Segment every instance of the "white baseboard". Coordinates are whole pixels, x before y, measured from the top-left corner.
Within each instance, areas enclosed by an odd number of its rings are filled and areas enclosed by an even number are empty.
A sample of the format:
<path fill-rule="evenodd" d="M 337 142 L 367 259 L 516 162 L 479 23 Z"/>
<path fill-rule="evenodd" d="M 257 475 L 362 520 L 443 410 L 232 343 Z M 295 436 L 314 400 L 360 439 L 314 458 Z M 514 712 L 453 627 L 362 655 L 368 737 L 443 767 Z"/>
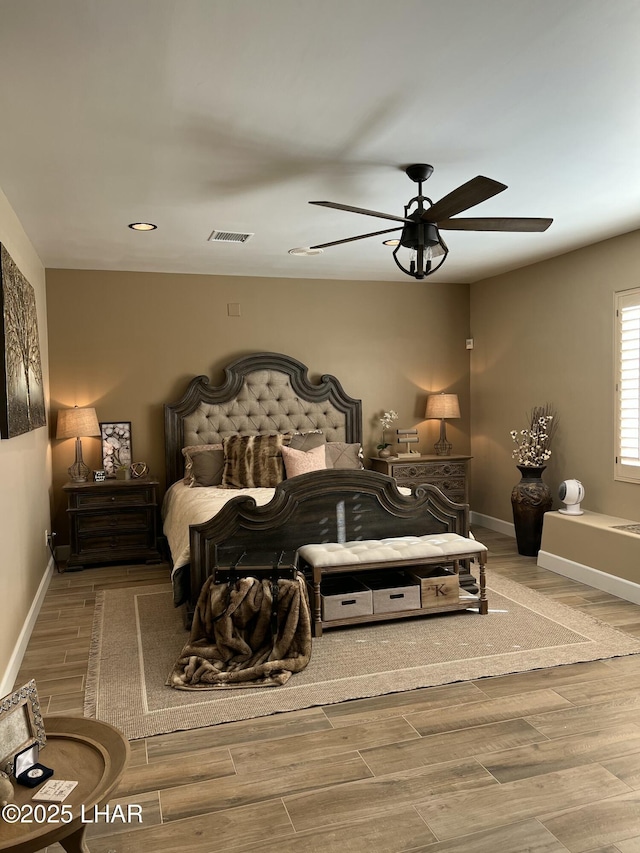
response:
<path fill-rule="evenodd" d="M 538 555 L 537 565 L 561 575 L 585 584 L 636 604 L 640 604 L 640 585 L 630 581 L 541 550 Z"/>
<path fill-rule="evenodd" d="M 54 559 L 50 557 L 37 592 L 34 598 L 13 651 L 3 678 L 0 684 L 0 696 L 5 696 L 13 690 L 14 683 L 20 669 L 25 652 L 52 577 L 54 568 Z"/>
<path fill-rule="evenodd" d="M 472 511 L 470 511 L 470 523 L 479 525 L 511 537 L 515 539 L 515 529 L 513 523 L 506 522 L 500 519 Z"/>

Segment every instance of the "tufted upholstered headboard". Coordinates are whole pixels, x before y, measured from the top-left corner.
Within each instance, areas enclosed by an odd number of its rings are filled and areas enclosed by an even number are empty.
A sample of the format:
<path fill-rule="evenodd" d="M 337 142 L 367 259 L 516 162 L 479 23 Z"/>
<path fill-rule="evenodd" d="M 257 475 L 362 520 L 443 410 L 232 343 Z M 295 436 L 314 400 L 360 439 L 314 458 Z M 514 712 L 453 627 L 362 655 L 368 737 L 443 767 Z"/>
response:
<path fill-rule="evenodd" d="M 361 401 L 348 396 L 337 379 L 331 375 L 323 375 L 317 385 L 311 384 L 307 374 L 307 367 L 292 357 L 276 353 L 257 353 L 234 361 L 225 368 L 225 381 L 221 386 L 210 387 L 208 377 L 199 376 L 191 380 L 183 397 L 178 401 L 164 406 L 165 428 L 165 453 L 167 486 L 183 477 L 184 463 L 182 448 L 191 445 L 220 443 L 224 437 L 237 434 L 246 435 L 268 434 L 321 429 L 329 441 L 362 442 Z"/>

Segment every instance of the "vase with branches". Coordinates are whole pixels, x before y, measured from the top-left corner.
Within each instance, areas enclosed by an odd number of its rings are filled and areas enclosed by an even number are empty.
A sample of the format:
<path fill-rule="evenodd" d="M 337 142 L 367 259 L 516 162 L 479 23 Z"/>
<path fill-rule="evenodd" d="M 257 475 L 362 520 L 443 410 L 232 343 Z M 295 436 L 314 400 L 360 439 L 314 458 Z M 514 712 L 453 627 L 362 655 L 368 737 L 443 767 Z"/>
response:
<path fill-rule="evenodd" d="M 511 499 L 517 543 L 519 553 L 528 556 L 536 556 L 540 548 L 544 513 L 552 508 L 552 495 L 548 486 L 541 478 L 551 454 L 550 445 L 556 431 L 558 422 L 556 413 L 550 403 L 532 408 L 528 418 L 528 426 L 520 431 L 512 430 L 510 434 L 516 446 L 512 452 L 522 479 L 513 487 Z"/>
<path fill-rule="evenodd" d="M 519 431 L 513 429 L 510 434 L 517 447 L 512 452 L 513 458 L 517 459 L 518 466 L 535 467 L 544 466 L 551 455 L 550 444 L 557 428 L 557 417 L 553 408 L 549 403 L 542 406 L 537 406 L 532 409 L 528 417 L 529 426 Z"/>

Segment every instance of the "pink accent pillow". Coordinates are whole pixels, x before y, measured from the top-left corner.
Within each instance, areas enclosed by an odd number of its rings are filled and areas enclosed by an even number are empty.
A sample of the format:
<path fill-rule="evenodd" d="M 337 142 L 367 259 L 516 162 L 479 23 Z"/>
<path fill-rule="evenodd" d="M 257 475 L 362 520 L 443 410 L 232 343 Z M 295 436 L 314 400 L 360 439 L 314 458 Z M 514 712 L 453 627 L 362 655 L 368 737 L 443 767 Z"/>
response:
<path fill-rule="evenodd" d="M 303 451 L 284 446 L 282 448 L 282 455 L 284 462 L 287 479 L 309 472 L 319 470 L 326 469 L 326 456 L 325 445 L 323 444 L 308 451 Z"/>

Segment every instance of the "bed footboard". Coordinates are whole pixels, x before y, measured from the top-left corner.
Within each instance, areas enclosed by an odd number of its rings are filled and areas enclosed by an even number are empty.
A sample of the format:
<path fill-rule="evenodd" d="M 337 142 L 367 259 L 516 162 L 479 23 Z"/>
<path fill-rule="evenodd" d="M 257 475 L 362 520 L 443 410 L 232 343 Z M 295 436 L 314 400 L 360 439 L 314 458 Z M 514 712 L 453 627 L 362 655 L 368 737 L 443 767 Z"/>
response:
<path fill-rule="evenodd" d="M 243 552 L 283 554 L 286 559 L 293 559 L 298 548 L 306 544 L 360 540 L 449 532 L 468 536 L 468 505 L 451 502 L 435 485 L 419 485 L 411 495 L 400 494 L 393 477 L 373 471 L 328 469 L 309 473 L 285 481 L 278 486 L 273 499 L 266 505 L 258 506 L 250 496 L 232 498 L 212 520 L 190 527 L 190 580 L 189 611 L 193 610 L 204 581 L 216 568 L 233 564 Z M 465 565 L 460 574 L 460 584 L 474 592 L 478 586 Z"/>

